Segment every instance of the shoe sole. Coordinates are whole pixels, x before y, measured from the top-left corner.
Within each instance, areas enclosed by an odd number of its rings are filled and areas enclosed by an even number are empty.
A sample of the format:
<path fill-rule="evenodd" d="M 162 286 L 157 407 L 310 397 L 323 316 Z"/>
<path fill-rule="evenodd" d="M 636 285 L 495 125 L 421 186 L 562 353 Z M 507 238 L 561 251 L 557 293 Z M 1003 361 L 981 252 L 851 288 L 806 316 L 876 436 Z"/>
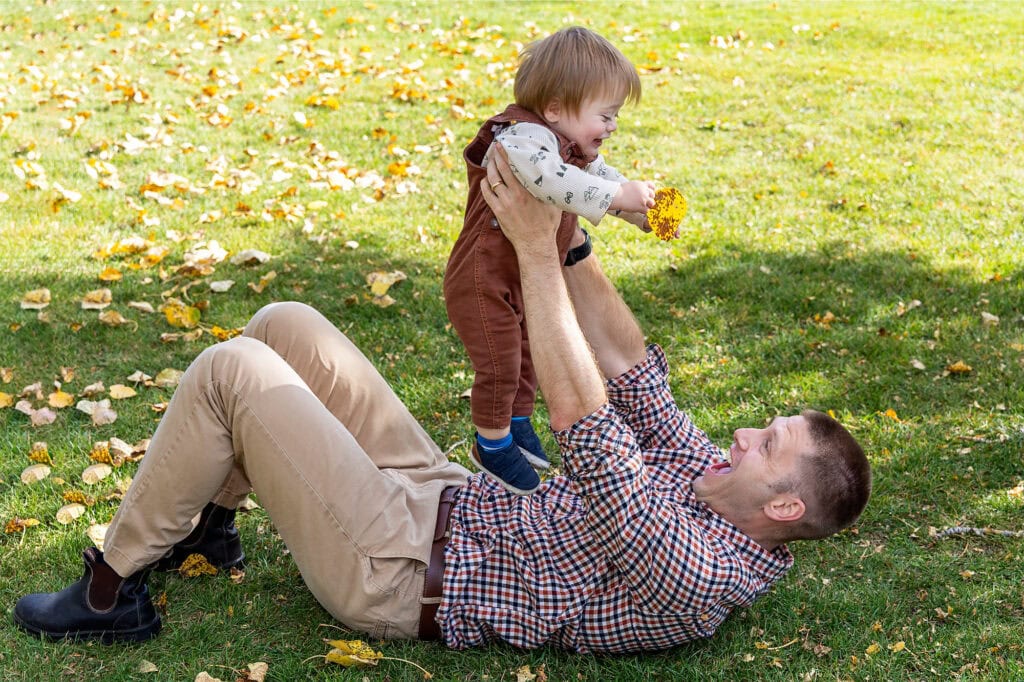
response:
<path fill-rule="evenodd" d="M 476 458 L 474 450 L 471 447 L 469 455 L 471 462 L 480 470 L 488 474 L 502 486 L 507 490 L 519 496 L 529 496 L 539 489 L 540 485 L 529 490 L 525 490 L 517 488 L 508 483 L 492 472 L 488 469 Z"/>
<path fill-rule="evenodd" d="M 162 623 L 160 617 L 156 616 L 155 620 L 148 624 L 129 630 L 118 631 L 96 630 L 83 630 L 61 633 L 52 633 L 31 625 L 23 621 L 15 613 L 14 622 L 19 628 L 33 635 L 53 641 L 99 641 L 103 644 L 107 645 L 119 642 L 142 642 L 156 637 L 162 628 Z"/>
<path fill-rule="evenodd" d="M 520 451 L 533 468 L 539 470 L 545 470 L 550 468 L 550 462 L 539 457 L 523 447 L 519 446 Z"/>

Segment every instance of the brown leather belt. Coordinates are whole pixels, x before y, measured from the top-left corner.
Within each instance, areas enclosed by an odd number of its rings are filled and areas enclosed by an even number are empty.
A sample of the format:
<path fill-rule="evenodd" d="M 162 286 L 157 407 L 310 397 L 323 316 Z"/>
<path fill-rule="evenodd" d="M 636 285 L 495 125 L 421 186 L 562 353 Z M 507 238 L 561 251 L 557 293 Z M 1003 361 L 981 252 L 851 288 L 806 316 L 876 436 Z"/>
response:
<path fill-rule="evenodd" d="M 444 489 L 439 500 L 437 519 L 426 572 L 418 634 L 420 640 L 441 640 L 441 633 L 435 618 L 440 602 L 445 564 L 444 551 L 448 538 L 449 520 L 454 503 L 458 486 L 449 486 Z"/>

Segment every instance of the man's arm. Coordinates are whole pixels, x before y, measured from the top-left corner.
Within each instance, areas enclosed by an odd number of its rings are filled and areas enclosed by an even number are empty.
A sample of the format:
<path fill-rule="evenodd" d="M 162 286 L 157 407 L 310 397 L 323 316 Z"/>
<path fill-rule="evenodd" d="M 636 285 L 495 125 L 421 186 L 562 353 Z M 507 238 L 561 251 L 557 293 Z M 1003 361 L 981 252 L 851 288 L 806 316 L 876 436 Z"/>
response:
<path fill-rule="evenodd" d="M 561 270 L 555 239 L 560 213 L 557 209 L 535 200 L 516 180 L 509 166 L 503 149 L 499 148 L 487 168 L 487 177 L 481 184 L 482 193 L 516 251 L 521 275 L 527 328 L 531 330 L 530 345 L 532 359 L 548 409 L 552 429 L 566 429 L 583 417 L 592 413 L 607 402 L 603 380 L 575 316 Z"/>
<path fill-rule="evenodd" d="M 637 321 L 622 297 L 604 274 L 595 255 L 593 254 L 573 265 L 563 268 L 563 274 L 581 329 L 594 351 L 601 371 L 608 380 L 624 373 L 645 359 L 646 352 L 643 334 Z"/>

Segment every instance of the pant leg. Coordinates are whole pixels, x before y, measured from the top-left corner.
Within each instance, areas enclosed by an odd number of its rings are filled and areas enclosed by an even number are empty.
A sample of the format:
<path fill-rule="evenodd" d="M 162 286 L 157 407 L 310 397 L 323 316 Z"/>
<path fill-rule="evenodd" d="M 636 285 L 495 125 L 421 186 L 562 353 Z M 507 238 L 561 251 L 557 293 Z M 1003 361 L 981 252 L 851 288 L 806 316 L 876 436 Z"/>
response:
<path fill-rule="evenodd" d="M 385 380 L 357 347 L 338 328 L 312 307 L 295 301 L 269 304 L 256 313 L 242 334 L 262 341 L 282 356 L 330 412 L 342 421 L 363 449 L 379 468 L 418 469 L 447 466 L 448 462 L 439 448 L 395 394 Z"/>
<path fill-rule="evenodd" d="M 465 482 L 465 470 L 453 464 L 437 478 L 417 485 L 398 470 L 379 470 L 344 425 L 326 408 L 282 357 L 258 340 L 243 337 L 206 349 L 187 370 L 108 532 L 104 554 L 113 568 L 124 576 L 152 562 L 189 531 L 190 519 L 213 495 L 238 464 L 280 532 L 313 595 L 340 621 L 378 636 L 416 637 L 422 585 L 422 570 L 427 559 L 440 491 L 447 484 Z"/>

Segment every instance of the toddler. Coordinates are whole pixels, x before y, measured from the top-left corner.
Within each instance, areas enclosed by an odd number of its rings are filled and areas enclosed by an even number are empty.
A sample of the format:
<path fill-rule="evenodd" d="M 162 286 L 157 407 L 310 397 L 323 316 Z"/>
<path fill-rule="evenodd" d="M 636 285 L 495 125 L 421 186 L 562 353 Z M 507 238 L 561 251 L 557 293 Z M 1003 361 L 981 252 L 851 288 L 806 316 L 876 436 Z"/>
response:
<path fill-rule="evenodd" d="M 607 40 L 586 28 L 569 27 L 524 48 L 514 84 L 515 103 L 487 121 L 464 151 L 468 172 L 468 198 L 463 228 L 450 255 L 444 278 L 444 293 L 448 315 L 470 356 L 475 375 L 471 393 L 471 417 L 477 432 L 470 455 L 474 465 L 497 479 L 507 489 L 522 496 L 533 492 L 541 485 L 536 469 L 548 468 L 549 460 L 530 421 L 538 385 L 529 353 L 529 335 L 544 334 L 544 329 L 526 329 L 519 271 L 513 248 L 484 201 L 479 185 L 496 143 L 503 145 L 516 178 L 536 197 L 563 209 L 556 239 L 560 259 L 569 266 L 590 254 L 590 237 L 579 227 L 577 215 L 596 225 L 609 212 L 649 231 L 644 214 L 654 203 L 654 183 L 628 180 L 601 158 L 600 146 L 616 129 L 617 114 L 625 102 L 638 103 L 642 87 L 635 67 Z"/>

